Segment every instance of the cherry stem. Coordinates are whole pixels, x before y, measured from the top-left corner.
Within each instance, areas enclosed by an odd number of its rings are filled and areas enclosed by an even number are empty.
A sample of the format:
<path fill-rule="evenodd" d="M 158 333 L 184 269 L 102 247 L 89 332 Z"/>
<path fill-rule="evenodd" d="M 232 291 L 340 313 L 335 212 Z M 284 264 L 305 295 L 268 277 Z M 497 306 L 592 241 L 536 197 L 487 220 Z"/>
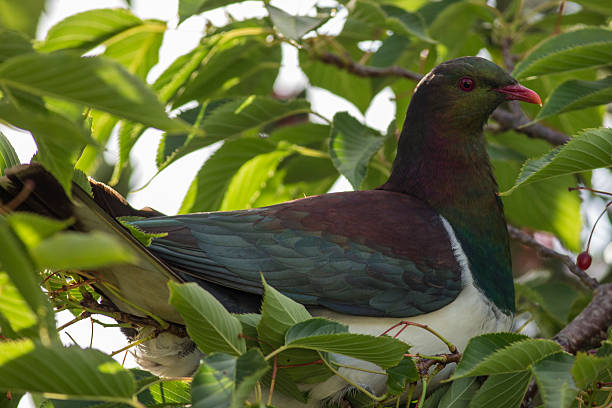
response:
<path fill-rule="evenodd" d="M 609 201 L 606 205 L 604 209 L 600 214 L 596 220 L 593 226 L 588 240 L 586 249 L 586 253 L 589 253 L 589 250 L 592 237 L 596 226 L 599 221 L 602 217 L 607 211 L 610 206 L 612 205 L 612 201 Z"/>
<path fill-rule="evenodd" d="M 267 405 L 272 405 L 272 398 L 275 386 L 275 382 L 277 374 L 278 365 L 277 362 L 277 357 L 279 356 L 274 356 L 273 364 L 273 368 L 270 386 L 268 398 L 267 403 Z"/>
<path fill-rule="evenodd" d="M 589 191 L 593 193 L 605 195 L 610 196 L 612 196 L 612 193 L 610 192 L 603 191 L 590 188 L 588 187 L 581 186 L 577 187 L 570 187 L 569 186 L 568 191 L 581 191 L 579 190 Z"/>

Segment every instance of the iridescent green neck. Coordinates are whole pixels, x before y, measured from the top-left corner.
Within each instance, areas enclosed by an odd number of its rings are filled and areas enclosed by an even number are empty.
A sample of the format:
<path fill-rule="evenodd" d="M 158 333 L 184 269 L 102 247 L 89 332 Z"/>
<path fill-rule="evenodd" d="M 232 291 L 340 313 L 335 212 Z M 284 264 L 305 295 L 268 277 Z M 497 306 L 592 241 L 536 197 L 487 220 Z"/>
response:
<path fill-rule="evenodd" d="M 419 103 L 414 96 L 407 114 L 391 176 L 382 189 L 403 192 L 417 197 L 427 202 L 450 222 L 468 259 L 476 286 L 499 308 L 505 313 L 514 312 L 514 293 L 508 237 L 502 206 L 497 193 L 497 186 L 486 150 L 482 127 L 486 118 L 477 118 L 460 126 L 457 118 L 445 120 L 442 116 L 443 112 L 432 109 L 432 105 Z"/>

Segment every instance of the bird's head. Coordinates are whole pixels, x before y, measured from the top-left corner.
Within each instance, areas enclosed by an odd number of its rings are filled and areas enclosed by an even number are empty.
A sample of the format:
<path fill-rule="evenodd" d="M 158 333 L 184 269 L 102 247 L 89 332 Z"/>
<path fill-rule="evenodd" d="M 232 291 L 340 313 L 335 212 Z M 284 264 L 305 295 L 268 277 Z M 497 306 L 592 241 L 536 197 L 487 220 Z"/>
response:
<path fill-rule="evenodd" d="M 474 131 L 480 129 L 494 109 L 505 100 L 518 100 L 530 103 L 541 104 L 540 97 L 533 91 L 521 85 L 504 70 L 492 62 L 480 57 L 462 57 L 445 62 L 437 66 L 420 81 L 415 90 L 412 102 L 427 107 L 439 121 L 438 125 L 442 125 Z"/>

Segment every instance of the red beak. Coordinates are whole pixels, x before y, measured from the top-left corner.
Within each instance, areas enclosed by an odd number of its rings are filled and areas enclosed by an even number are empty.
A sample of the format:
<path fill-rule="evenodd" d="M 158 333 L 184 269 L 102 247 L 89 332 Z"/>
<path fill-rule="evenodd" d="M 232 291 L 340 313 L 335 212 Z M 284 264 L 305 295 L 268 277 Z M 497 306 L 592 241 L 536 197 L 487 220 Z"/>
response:
<path fill-rule="evenodd" d="M 507 100 L 517 100 L 535 104 L 542 106 L 541 100 L 538 94 L 532 90 L 523 86 L 519 84 L 514 84 L 495 89 L 494 90 L 505 94 Z"/>

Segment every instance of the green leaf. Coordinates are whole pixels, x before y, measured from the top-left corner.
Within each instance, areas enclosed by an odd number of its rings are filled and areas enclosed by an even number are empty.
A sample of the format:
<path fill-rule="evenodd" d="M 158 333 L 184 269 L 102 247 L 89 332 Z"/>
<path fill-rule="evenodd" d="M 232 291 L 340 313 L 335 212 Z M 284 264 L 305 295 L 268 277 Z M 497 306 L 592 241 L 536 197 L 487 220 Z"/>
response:
<path fill-rule="evenodd" d="M 272 152 L 276 146 L 262 139 L 244 138 L 224 142 L 222 146 L 205 162 L 192 182 L 180 208 L 179 213 L 184 213 L 219 210 L 228 187 L 234 176 L 246 162 L 260 155 Z"/>
<path fill-rule="evenodd" d="M 461 378 L 452 382 L 450 387 L 442 397 L 439 404 L 438 408 L 467 408 L 479 388 L 479 385 L 476 377 L 471 377 L 469 378 Z"/>
<path fill-rule="evenodd" d="M 132 221 L 136 221 L 144 217 L 130 216 L 125 216 L 123 217 L 117 217 L 116 220 L 120 222 L 123 226 L 129 230 L 131 235 L 135 237 L 142 245 L 146 246 L 150 246 L 154 238 L 159 238 L 167 236 L 168 234 L 167 232 L 153 233 L 146 232 L 131 223 Z"/>
<path fill-rule="evenodd" d="M 18 157 L 10 142 L 6 136 L 0 131 L 0 175 L 4 174 L 5 169 L 18 165 L 20 162 Z"/>
<path fill-rule="evenodd" d="M 525 340 L 514 342 L 502 349 L 496 351 L 471 367 L 464 365 L 458 367 L 452 378 L 456 379 L 467 376 L 473 376 L 522 372 L 541 360 L 552 354 L 558 353 L 562 350 L 560 345 L 552 340 L 540 339 L 525 339 Z"/>
<path fill-rule="evenodd" d="M 567 190 L 568 187 L 576 184 L 575 178 L 571 176 L 560 176 L 549 180 L 545 183 L 522 186 L 511 194 L 502 197 L 506 216 L 509 222 L 515 225 L 528 227 L 537 230 L 549 231 L 556 235 L 569 250 L 580 251 L 580 233 L 582 226 L 580 208 L 580 199 L 578 195 Z M 518 176 L 521 163 L 513 161 L 502 161 L 496 160 L 494 164 L 495 173 L 501 191 L 511 188 Z"/>
<path fill-rule="evenodd" d="M 131 73 L 139 77 L 144 81 L 151 68 L 158 63 L 160 49 L 166 28 L 166 23 L 155 20 L 144 20 L 142 24 L 129 32 L 119 36 L 110 39 L 105 42 L 106 48 L 104 55 L 120 63 Z"/>
<path fill-rule="evenodd" d="M 590 385 L 599 378 L 602 373 L 607 370 L 609 371 L 612 366 L 612 356 L 600 357 L 586 353 L 580 352 L 576 355 L 575 363 L 571 369 L 571 373 L 577 385 L 580 389 L 583 389 Z"/>
<path fill-rule="evenodd" d="M 400 395 L 405 392 L 410 383 L 415 382 L 419 380 L 419 374 L 415 363 L 412 358 L 404 358 L 397 365 L 387 369 L 387 381 L 386 383 L 388 392 L 393 395 Z"/>
<path fill-rule="evenodd" d="M 513 187 L 500 194 L 507 195 L 511 193 L 519 186 L 555 177 L 582 172 L 612 165 L 612 129 L 604 128 L 597 129 L 587 129 L 573 137 L 566 145 L 556 148 L 539 158 L 527 160 L 524 164 L 518 177 Z"/>
<path fill-rule="evenodd" d="M 307 33 L 315 29 L 325 22 L 327 19 L 307 16 L 293 16 L 280 9 L 269 4 L 266 4 L 266 7 L 273 23 L 277 29 L 281 33 L 286 37 L 298 41 Z"/>
<path fill-rule="evenodd" d="M 48 52 L 64 49 L 78 49 L 84 51 L 92 48 L 108 39 L 126 32 L 130 29 L 135 28 L 143 24 L 142 20 L 132 14 L 128 9 L 101 9 L 91 10 L 71 15 L 56 24 L 50 28 L 44 41 L 37 47 L 39 51 Z"/>
<path fill-rule="evenodd" d="M 441 398 L 443 397 L 450 387 L 450 384 L 442 384 L 435 389 L 426 399 L 423 405 L 423 408 L 441 408 L 439 405 Z"/>
<path fill-rule="evenodd" d="M 612 15 L 612 5 L 608 1 L 604 0 L 580 0 L 579 4 L 583 7 L 587 8 L 587 9 L 595 11 L 604 15 Z"/>
<path fill-rule="evenodd" d="M 250 394 L 256 383 L 270 368 L 259 349 L 252 349 L 238 358 L 222 353 L 215 353 L 207 357 L 194 377 L 192 385 L 192 402 L 194 408 L 206 408 L 210 407 L 221 408 L 241 408 Z"/>
<path fill-rule="evenodd" d="M 91 197 L 93 197 L 93 191 L 91 185 L 87 176 L 84 172 L 78 169 L 75 169 L 73 176 L 73 183 L 77 185 L 77 186 Z"/>
<path fill-rule="evenodd" d="M 241 323 L 227 311 L 220 302 L 209 293 L 194 283 L 179 284 L 171 281 L 169 285 L 171 294 L 170 302 L 178 311 L 185 321 L 189 336 L 203 353 L 224 352 L 234 355 L 240 355 L 246 351 L 245 339 L 238 337 L 242 331 Z"/>
<path fill-rule="evenodd" d="M 216 109 L 202 121 L 201 127 L 206 133 L 206 138 L 208 143 L 236 136 L 253 129 L 260 129 L 265 126 L 273 123 L 283 118 L 299 114 L 307 113 L 311 110 L 309 102 L 303 99 L 298 99 L 287 101 L 281 101 L 272 97 L 256 96 L 250 96 L 246 98 L 227 103 Z"/>
<path fill-rule="evenodd" d="M 191 397 L 190 393 L 191 389 L 190 384 L 182 381 L 160 381 L 160 382 L 152 384 L 148 389 L 138 394 L 138 397 L 141 402 L 148 406 L 164 405 L 165 406 L 172 404 L 183 406 L 191 402 Z"/>
<path fill-rule="evenodd" d="M 262 318 L 256 328 L 262 343 L 267 344 L 275 348 L 285 344 L 285 335 L 288 329 L 297 323 L 310 319 L 311 317 L 305 307 L 282 294 L 272 287 L 263 280 L 264 289 L 264 293 L 261 311 Z"/>
<path fill-rule="evenodd" d="M 540 361 L 533 366 L 533 372 L 538 386 L 539 394 L 542 399 L 545 408 L 569 408 L 575 400 L 576 395 L 578 391 L 571 375 L 570 371 L 574 363 L 575 357 L 564 352 L 559 352 L 548 357 Z"/>
<path fill-rule="evenodd" d="M 40 266 L 53 269 L 91 269 L 96 267 L 134 262 L 135 256 L 116 238 L 106 233 L 95 231 L 85 233 L 66 231 L 52 236 L 43 240 L 36 246 L 31 249 L 32 255 Z"/>
<path fill-rule="evenodd" d="M 469 406 L 471 408 L 489 407 L 504 408 L 518 408 L 520 405 L 530 381 L 531 375 L 531 371 L 521 371 L 521 372 L 493 375 L 489 377 L 478 391 L 472 400 Z"/>
<path fill-rule="evenodd" d="M 214 108 L 211 113 L 205 115 L 200 124 L 206 135 L 205 137 L 187 137 L 185 144 L 165 161 L 162 168 L 167 166 L 179 158 L 187 154 L 223 139 L 236 138 L 244 133 L 257 131 L 284 118 L 309 112 L 309 104 L 306 100 L 300 99 L 288 101 L 280 101 L 272 97 L 253 96 L 229 102 L 224 100 L 211 102 L 209 106 L 217 102 L 219 106 Z"/>
<path fill-rule="evenodd" d="M 288 344 L 301 338 L 327 334 L 344 333 L 348 333 L 348 326 L 323 318 L 316 317 L 294 324 L 287 332 L 285 336 L 285 343 Z"/>
<path fill-rule="evenodd" d="M 87 105 L 123 118 L 168 131 L 179 131 L 188 129 L 186 124 L 169 118 L 153 92 L 140 80 L 126 71 L 123 67 L 112 60 L 100 57 L 83 58 L 73 53 L 60 51 L 50 54 L 24 54 L 11 58 L 0 64 L 0 85 L 21 90 L 40 96 L 48 96 L 74 103 Z"/>
<path fill-rule="evenodd" d="M 179 0 L 179 22 L 183 21 L 187 18 L 193 15 L 201 13 L 205 11 L 224 6 L 229 4 L 234 3 L 235 0 Z"/>
<path fill-rule="evenodd" d="M 0 121 L 4 121 L 22 129 L 30 130 L 36 142 L 38 150 L 34 160 L 43 164 L 45 168 L 51 172 L 64 188 L 67 194 L 70 194 L 75 161 L 84 144 L 90 141 L 83 128 L 60 114 L 50 111 L 43 111 L 36 109 L 31 109 L 27 106 L 16 106 L 5 101 L 0 101 Z"/>
<path fill-rule="evenodd" d="M 386 336 L 377 337 L 365 335 L 348 333 L 348 327 L 339 323 L 320 318 L 313 318 L 296 324 L 286 332 L 286 345 L 292 347 L 306 348 L 311 350 L 337 353 L 372 362 L 384 368 L 388 368 L 397 365 L 402 359 L 405 352 L 409 349 L 408 345 L 396 339 Z"/>
<path fill-rule="evenodd" d="M 608 29 L 589 27 L 553 36 L 548 38 L 534 48 L 515 68 L 512 75 L 518 79 L 530 76 L 547 75 L 554 73 L 590 68 L 608 64 L 612 58 L 612 31 Z"/>
<path fill-rule="evenodd" d="M 563 83 L 554 90 L 535 119 L 537 121 L 560 113 L 577 110 L 609 103 L 612 102 L 612 75 L 601 80 L 593 81 L 571 80 Z"/>
<path fill-rule="evenodd" d="M 17 55 L 34 52 L 31 42 L 25 35 L 15 31 L 3 29 L 0 26 L 0 63 L 1 63 L 10 58 Z M 0 4 L 3 2 L 0 0 Z"/>
<path fill-rule="evenodd" d="M 40 288 L 39 275 L 31 258 L 23 245 L 18 239 L 11 229 L 5 217 L 0 217 L 0 242 L 2 242 L 2 251 L 0 251 L 0 267 L 7 273 L 13 284 L 17 289 L 30 308 L 36 315 L 42 327 L 46 329 L 45 338 L 53 340 L 56 332 L 54 316 L 47 296 L 43 294 Z"/>
<path fill-rule="evenodd" d="M 436 17 L 429 27 L 429 32 L 430 36 L 438 41 L 446 47 L 439 57 L 447 59 L 465 55 L 476 55 L 480 49 L 487 46 L 482 31 L 483 22 L 494 23 L 494 16 L 490 9 L 483 3 L 478 3 L 463 1 L 449 3 L 439 2 L 441 6 L 446 6 L 440 11 L 434 14 Z"/>
<path fill-rule="evenodd" d="M 273 45 L 265 41 L 265 36 L 255 37 L 247 37 L 241 36 L 234 39 L 232 32 L 220 37 L 215 36 L 210 41 L 210 49 L 205 58 L 205 62 L 173 101 L 173 106 L 180 106 L 192 100 L 204 101 L 209 99 L 224 98 L 254 94 L 269 95 L 273 93 L 273 83 L 277 76 L 281 61 L 281 50 L 279 44 Z"/>
<path fill-rule="evenodd" d="M 470 339 L 464 351 L 462 358 L 455 371 L 453 378 L 461 377 L 472 370 L 484 360 L 490 356 L 496 351 L 517 342 L 528 339 L 529 337 L 515 333 L 492 333 L 478 336 Z"/>
<path fill-rule="evenodd" d="M 406 35 L 408 34 L 413 35 L 427 42 L 435 43 L 436 41 L 427 36 L 426 31 L 426 25 L 424 19 L 420 14 L 407 11 L 402 8 L 390 5 L 381 5 L 383 11 L 390 17 L 387 21 L 387 25 L 393 30 L 395 34 Z"/>
<path fill-rule="evenodd" d="M 274 174 L 278 165 L 290 152 L 285 150 L 277 150 L 272 152 L 259 155 L 251 159 L 242 165 L 232 178 L 228 185 L 220 207 L 220 211 L 226 211 L 251 208 L 253 204 L 268 181 Z"/>
<path fill-rule="evenodd" d="M 84 350 L 77 347 L 44 347 L 30 340 L 0 342 L 0 389 L 21 392 L 51 393 L 68 398 L 76 398 L 86 400 L 100 400 L 110 402 L 117 402 L 132 403 L 132 397 L 136 390 L 135 382 L 131 374 L 110 357 L 96 350 L 90 349 Z"/>
<path fill-rule="evenodd" d="M 156 93 L 161 101 L 165 103 L 171 100 L 177 93 L 186 84 L 193 74 L 198 68 L 208 53 L 210 48 L 208 44 L 200 44 L 191 51 L 177 58 L 158 78 L 153 84 L 152 88 Z"/>
<path fill-rule="evenodd" d="M 10 331 L 3 327 L 1 331 L 2 335 L 9 338 L 24 337 L 33 337 L 37 334 L 38 319 L 23 297 L 10 280 L 8 276 L 5 272 L 0 272 L 0 297 L 2 300 L 0 303 L 0 314 L 6 321 L 9 326 Z M 13 336 L 9 335 L 11 330 L 14 334 Z"/>
<path fill-rule="evenodd" d="M 39 19 L 45 7 L 45 0 L 25 0 L 21 1 L 7 0 L 0 0 L 0 26 L 25 33 L 31 38 L 35 37 Z"/>
<path fill-rule="evenodd" d="M 367 166 L 373 156 L 380 148 L 386 139 L 374 130 L 363 125 L 356 119 L 346 112 L 340 112 L 335 115 L 333 121 L 333 130 L 330 142 L 330 155 L 334 164 L 340 173 L 344 175 L 349 181 L 355 190 L 359 189 L 366 174 Z"/>
<path fill-rule="evenodd" d="M 254 347 L 259 347 L 259 344 L 257 340 L 258 336 L 257 329 L 256 329 L 261 319 L 261 315 L 254 313 L 246 313 L 244 314 L 234 314 L 233 316 L 239 320 L 242 326 L 242 332 L 244 336 L 247 347 L 247 349 Z"/>
<path fill-rule="evenodd" d="M 63 220 L 58 220 L 42 216 L 34 213 L 17 211 L 7 214 L 5 217 L 6 220 L 16 234 L 27 247 L 31 249 L 35 247 L 44 239 L 58 232 L 66 229 L 75 222 L 71 219 Z"/>
<path fill-rule="evenodd" d="M 348 333 L 340 333 L 336 334 L 319 335 L 301 338 L 293 341 L 287 345 L 293 348 L 303 348 L 313 350 L 340 354 L 362 360 L 371 362 L 385 369 L 397 365 L 401 360 L 405 352 L 409 349 L 409 345 L 398 340 L 387 336 L 378 337 L 360 334 Z"/>

